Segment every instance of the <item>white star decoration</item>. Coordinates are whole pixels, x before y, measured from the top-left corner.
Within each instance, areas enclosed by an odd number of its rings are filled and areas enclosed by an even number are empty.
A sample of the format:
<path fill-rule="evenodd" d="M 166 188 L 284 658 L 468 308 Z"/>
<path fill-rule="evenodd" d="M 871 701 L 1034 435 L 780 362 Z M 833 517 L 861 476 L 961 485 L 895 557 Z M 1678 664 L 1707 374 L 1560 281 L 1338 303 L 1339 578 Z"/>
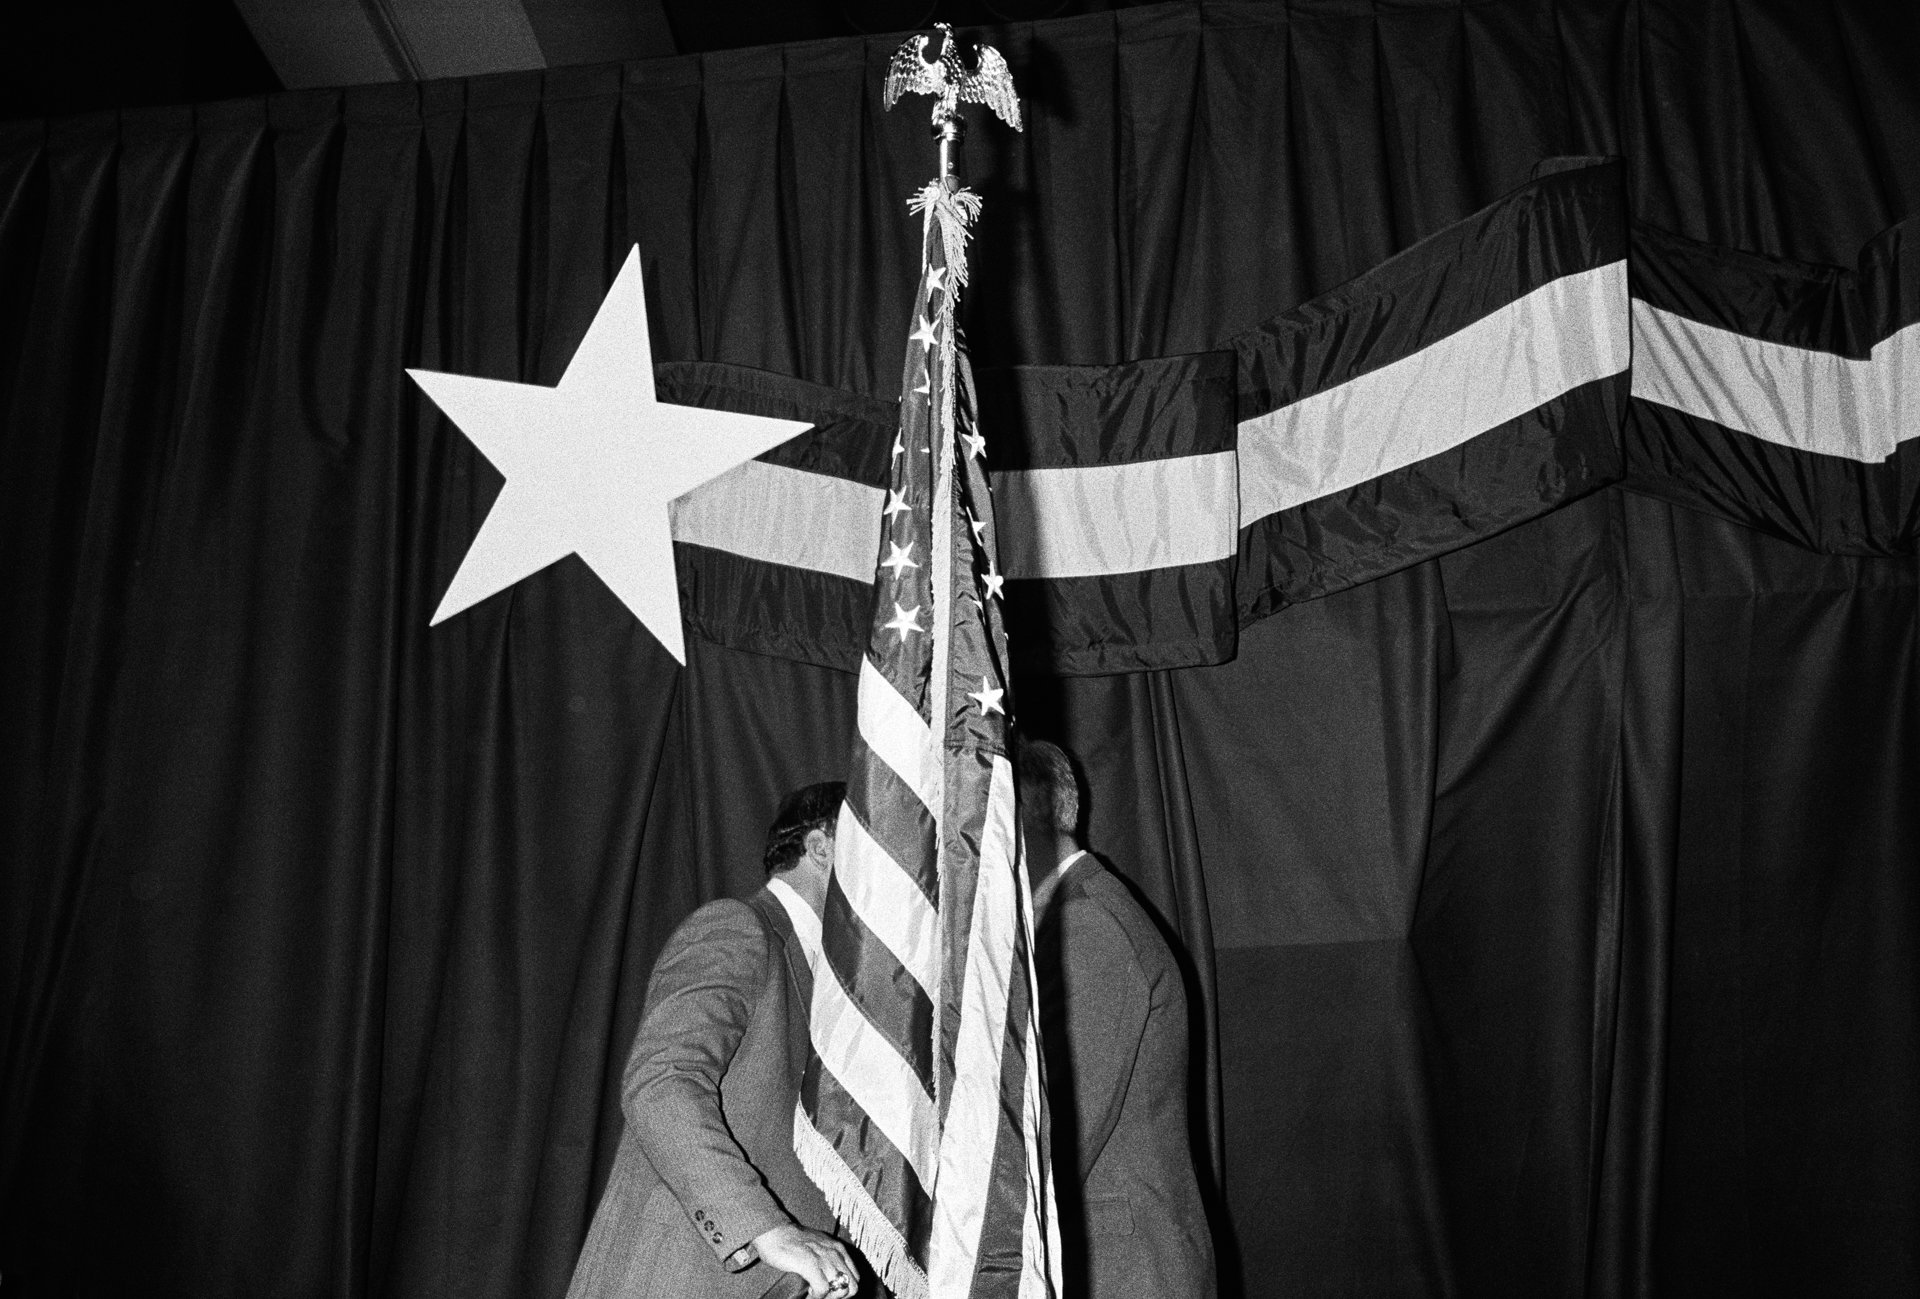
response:
<path fill-rule="evenodd" d="M 936 343 L 935 323 L 932 319 L 924 317 L 920 321 L 918 327 L 910 336 L 910 341 L 920 341 L 930 350 Z"/>
<path fill-rule="evenodd" d="M 943 291 L 946 272 L 946 267 L 935 267 L 927 272 L 927 284 L 930 292 Z"/>
<path fill-rule="evenodd" d="M 1005 580 L 1004 576 L 999 574 L 990 566 L 988 571 L 981 579 L 984 584 L 989 598 L 1001 598 Z"/>
<path fill-rule="evenodd" d="M 889 501 L 883 512 L 884 516 L 890 519 L 897 514 L 910 512 L 912 507 L 905 501 L 903 494 L 896 490 L 889 489 Z"/>
<path fill-rule="evenodd" d="M 905 641 L 910 634 L 925 631 L 918 626 L 917 617 L 920 606 L 917 605 L 909 609 L 895 602 L 895 617 L 883 625 L 884 629 L 896 631 L 897 641 Z"/>
<path fill-rule="evenodd" d="M 507 480 L 431 620 L 435 624 L 576 552 L 683 665 L 684 643 L 668 508 L 673 499 L 806 430 L 807 423 L 660 403 L 656 396 L 638 248 L 631 251 L 556 387 L 416 370 L 407 372 Z"/>
<path fill-rule="evenodd" d="M 903 547 L 897 543 L 889 542 L 890 553 L 887 559 L 881 561 L 880 567 L 892 569 L 897 581 L 904 569 L 921 567 L 910 558 L 914 547 L 912 542 Z"/>
<path fill-rule="evenodd" d="M 1005 692 L 1001 689 L 992 688 L 988 678 L 981 677 L 981 690 L 974 692 L 969 692 L 967 696 L 977 702 L 982 717 L 992 713 L 999 713 L 1005 715 L 1000 701 Z"/>
<path fill-rule="evenodd" d="M 986 445 L 986 440 L 984 436 L 976 431 L 971 431 L 963 435 L 963 440 L 967 443 L 969 455 L 976 458 L 983 458 Z"/>

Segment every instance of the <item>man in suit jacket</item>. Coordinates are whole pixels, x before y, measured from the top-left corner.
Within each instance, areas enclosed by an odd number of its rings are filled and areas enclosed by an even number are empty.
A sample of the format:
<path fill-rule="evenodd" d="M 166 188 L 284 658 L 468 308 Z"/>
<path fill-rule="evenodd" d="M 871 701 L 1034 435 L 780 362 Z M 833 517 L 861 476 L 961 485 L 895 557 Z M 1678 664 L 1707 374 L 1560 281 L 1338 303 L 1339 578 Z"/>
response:
<path fill-rule="evenodd" d="M 1034 895 L 1035 948 L 1068 1299 L 1186 1299 L 1215 1293 L 1215 1260 L 1191 1158 L 1186 1104 L 1188 1019 L 1184 981 L 1165 939 L 1128 888 L 1078 843 L 1079 789 L 1070 760 L 1056 745 L 1027 740 L 1016 751 L 1022 822 Z"/>
<path fill-rule="evenodd" d="M 808 786 L 785 799 L 768 837 L 768 885 L 746 900 L 720 899 L 697 910 L 670 938 L 652 973 L 644 1014 L 624 1072 L 623 1107 L 626 1125 L 614 1166 L 577 1264 L 568 1299 L 753 1299 L 772 1294 L 848 1299 L 860 1275 L 848 1248 L 833 1236 L 834 1216 L 791 1149 L 795 1106 L 807 1058 L 811 971 L 800 934 L 811 931 L 815 950 L 843 784 Z"/>

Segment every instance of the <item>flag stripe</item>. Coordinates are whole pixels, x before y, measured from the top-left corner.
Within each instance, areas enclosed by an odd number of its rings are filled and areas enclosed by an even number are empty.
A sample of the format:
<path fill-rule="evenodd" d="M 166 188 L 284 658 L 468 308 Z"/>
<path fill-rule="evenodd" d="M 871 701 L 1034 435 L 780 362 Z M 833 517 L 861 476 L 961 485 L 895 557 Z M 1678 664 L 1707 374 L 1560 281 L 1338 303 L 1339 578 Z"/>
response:
<path fill-rule="evenodd" d="M 1022 1276 L 1021 1262 L 1027 1251 L 1028 1150 L 1024 1127 L 1027 1117 L 1025 1085 L 1032 1057 L 1028 1052 L 1030 1013 L 1028 990 L 1018 975 L 1026 944 L 1016 939 L 1014 971 L 1001 1062 L 1001 1107 L 974 1275 L 976 1299 L 992 1296 L 1019 1299 Z"/>
<path fill-rule="evenodd" d="M 832 1147 L 840 1159 L 857 1177 L 875 1206 L 900 1228 L 901 1238 L 924 1255 L 924 1245 L 931 1222 L 931 1197 L 911 1165 L 889 1139 L 871 1123 L 850 1094 L 832 1074 L 816 1066 L 806 1074 L 801 1099 L 803 1110 L 817 1116 L 818 1131 L 842 1133 L 842 1139 Z"/>
<path fill-rule="evenodd" d="M 934 820 L 938 820 L 942 796 L 940 758 L 933 748 L 930 729 L 923 714 L 900 695 L 890 680 L 875 667 L 870 658 L 862 657 L 858 689 L 856 723 L 859 736 L 869 750 L 893 771 Z"/>
<path fill-rule="evenodd" d="M 896 957 L 889 942 L 882 940 L 851 905 L 837 874 L 830 880 L 824 909 L 822 951 L 837 980 L 868 1022 L 883 1036 L 917 1076 L 929 1097 L 934 1091 L 932 1052 L 932 1004 L 927 980 Z"/>
<path fill-rule="evenodd" d="M 1004 757 L 995 754 L 980 836 L 980 855 L 966 953 L 962 1009 L 955 1047 L 955 1064 L 939 1170 L 937 1212 L 929 1252 L 928 1276 L 933 1295 L 970 1293 L 992 1179 L 993 1162 L 980 1154 L 995 1148 L 1003 1102 L 1001 1061 L 1012 981 L 1018 908 L 1013 892 L 1016 825 L 1012 768 Z"/>
<path fill-rule="evenodd" d="M 831 970 L 816 976 L 811 1018 L 812 1039 L 823 1067 L 832 1074 L 863 1114 L 905 1156 L 924 1186 L 936 1173 L 939 1138 L 938 1116 L 932 1099 L 910 1065 L 868 1021 Z"/>
<path fill-rule="evenodd" d="M 1027 1011 L 1023 1028 L 1022 1136 L 1026 1152 L 1027 1204 L 1022 1226 L 1023 1247 L 1028 1257 L 1059 1259 L 1061 1251 L 1057 1219 L 1041 1208 L 1057 1203 L 1049 1153 L 1043 1146 L 1048 1133 L 1042 1094 L 1042 1059 L 1037 1028 L 1038 990 L 1034 979 L 1032 919 L 1023 904 L 1029 923 L 1023 926 L 1024 960 Z M 1047 1274 L 1030 1269 L 1024 1274 L 1020 1299 L 1054 1299 Z M 1017 877 L 1016 891 L 1023 900 L 1031 897 L 1024 867 Z"/>
<path fill-rule="evenodd" d="M 870 649 L 867 660 L 898 696 L 920 715 L 925 716 L 931 667 L 927 643 L 932 616 L 931 601 L 924 593 L 916 591 L 898 601 L 884 601 L 883 616 L 891 617 L 903 611 L 914 615 L 920 630 L 902 633 L 876 625 L 871 633 L 874 641 L 886 640 L 885 649 L 893 651 L 878 659 Z"/>
<path fill-rule="evenodd" d="M 891 869 L 918 889 L 923 907 L 937 907 L 938 885 L 932 862 L 937 827 L 931 815 L 893 771 L 870 753 L 856 736 L 855 765 L 849 777 L 846 807 L 860 822 L 860 829 Z M 913 912 L 901 911 L 901 915 L 917 926 Z M 886 888 L 891 898 L 892 881 L 875 887 Z"/>

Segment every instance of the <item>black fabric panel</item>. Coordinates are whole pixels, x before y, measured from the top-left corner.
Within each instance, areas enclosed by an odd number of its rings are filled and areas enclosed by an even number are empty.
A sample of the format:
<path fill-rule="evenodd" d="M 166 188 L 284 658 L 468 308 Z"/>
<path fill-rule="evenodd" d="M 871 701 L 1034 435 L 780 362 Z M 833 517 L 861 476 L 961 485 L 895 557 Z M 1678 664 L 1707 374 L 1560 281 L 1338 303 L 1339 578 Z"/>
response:
<path fill-rule="evenodd" d="M 1186 356 L 1156 358 L 1113 367 L 1026 367 L 976 371 L 981 429 L 989 438 L 987 461 L 991 471 L 1090 467 L 1232 451 L 1236 445 L 1235 365 L 1232 353 L 1223 351 Z"/>
<path fill-rule="evenodd" d="M 1633 297 L 1666 311 L 1729 331 L 1782 344 L 1865 360 L 1877 344 L 1920 318 L 1920 218 L 1897 223 L 1860 247 L 1853 267 L 1812 264 L 1701 243 L 1640 222 L 1633 227 L 1630 275 Z"/>
<path fill-rule="evenodd" d="M 1791 0 L 1703 0 L 1693 4 L 1580 5 L 1576 22 L 1586 25 L 1588 75 L 1597 79 L 1609 53 L 1626 64 L 1582 110 L 1583 126 L 1595 139 L 1619 142 L 1592 150 L 1627 156 L 1636 220 L 1710 244 L 1813 263 L 1848 264 L 1867 239 L 1920 210 L 1920 171 L 1911 164 L 1920 143 L 1920 101 L 1902 53 L 1920 36 L 1920 17 L 1910 7 L 1873 3 L 1801 4 Z"/>
<path fill-rule="evenodd" d="M 1914 666 L 1920 622 L 1914 562 L 1822 556 L 1713 519 L 1643 501 L 1636 514 L 1668 526 L 1641 530 L 1674 591 L 1684 689 L 1671 955 L 1672 1004 L 1658 1160 L 1653 1269 L 1662 1293 L 1899 1294 L 1920 1286 L 1913 1207 L 1920 1202 L 1920 1117 L 1911 1100 L 1920 1067 L 1920 958 L 1913 939 L 1920 930 L 1920 801 L 1913 798 L 1920 727 Z"/>
<path fill-rule="evenodd" d="M 1626 373 L 1578 387 L 1532 411 L 1439 454 L 1341 492 L 1270 515 L 1242 530 L 1238 600 L 1243 625 L 1289 605 L 1362 583 L 1456 549 L 1561 506 L 1619 478 L 1622 457 L 1615 433 L 1628 392 Z"/>
<path fill-rule="evenodd" d="M 1167 567 L 1129 574 L 1047 579 L 1008 580 L 1003 591 L 1013 663 L 1023 671 L 1048 670 L 1056 674 L 1079 676 L 1171 668 L 1221 662 L 1233 656 L 1237 633 L 1233 588 L 1233 560 Z"/>
<path fill-rule="evenodd" d="M 988 464 L 996 471 L 1136 463 L 1181 456 L 1232 452 L 1236 439 L 1232 354 L 1225 351 L 1155 359 L 1111 367 L 1035 367 L 978 372 L 981 426 L 989 434 Z M 1232 655 L 1236 632 L 1233 604 L 1234 561 L 1224 556 L 1220 561 L 1090 577 L 1009 580 L 1005 589 L 1010 649 L 1019 668 L 1083 676 L 1221 662 Z"/>
<path fill-rule="evenodd" d="M 686 630 L 721 645 L 855 674 L 866 648 L 867 632 L 873 608 L 873 586 L 838 575 L 766 562 L 706 546 L 682 542 L 674 546 Z"/>
<path fill-rule="evenodd" d="M 1920 439 L 1903 441 L 1889 460 L 1874 464 L 1786 447 L 1652 401 L 1631 400 L 1622 439 L 1627 468 L 1624 484 L 1633 490 L 1726 518 L 1831 555 L 1912 555 L 1920 538 Z"/>
<path fill-rule="evenodd" d="M 1601 163 L 1548 172 L 1471 217 L 1433 235 L 1352 281 L 1234 337 L 1230 344 L 1239 357 L 1239 418 L 1253 418 L 1397 362 L 1469 325 L 1555 279 L 1624 259 L 1627 251 L 1622 167 L 1616 163 Z"/>
<path fill-rule="evenodd" d="M 1652 401 L 1632 400 L 1624 432 L 1627 485 L 1638 491 L 1728 518 L 1829 554 L 1909 555 L 1920 537 L 1920 440 L 1906 438 L 1887 461 L 1872 464 L 1777 444 Z M 1644 224 L 1635 227 L 1631 277 L 1635 299 L 1689 319 L 1751 337 L 1864 362 L 1892 334 L 1920 322 L 1920 258 L 1911 247 L 1920 236 L 1920 220 L 1894 224 L 1862 247 L 1852 268 L 1811 264 L 1703 244 Z"/>
<path fill-rule="evenodd" d="M 1571 158 L 1542 160 L 1528 184 L 1350 282 L 1236 337 L 1240 418 L 1256 417 L 1407 358 L 1555 279 L 1622 260 L 1627 250 L 1622 168 L 1618 163 Z M 1321 499 L 1246 523 L 1242 531 L 1237 601 L 1241 622 L 1430 559 L 1549 510 L 1620 476 L 1617 434 L 1627 383 L 1619 376 L 1582 386 L 1448 451 Z"/>
<path fill-rule="evenodd" d="M 884 489 L 889 482 L 890 449 L 899 424 L 898 402 L 867 397 L 748 367 L 702 362 L 670 362 L 655 366 L 657 392 L 661 401 L 808 422 L 815 427 L 757 457 L 767 463 L 834 476 Z"/>

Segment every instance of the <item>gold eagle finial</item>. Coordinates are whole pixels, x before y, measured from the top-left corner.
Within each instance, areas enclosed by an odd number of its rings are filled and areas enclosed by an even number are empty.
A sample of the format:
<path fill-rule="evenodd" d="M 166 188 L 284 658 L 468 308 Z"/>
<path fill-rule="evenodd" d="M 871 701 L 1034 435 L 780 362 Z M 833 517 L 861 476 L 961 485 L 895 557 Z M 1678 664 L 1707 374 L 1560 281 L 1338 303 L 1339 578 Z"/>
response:
<path fill-rule="evenodd" d="M 937 23 L 935 34 L 910 37 L 892 56 L 883 92 L 883 105 L 889 110 L 903 94 L 918 93 L 937 96 L 932 115 L 935 127 L 958 120 L 958 102 L 982 103 L 1014 129 L 1022 129 L 1019 105 L 1010 71 L 1003 57 L 990 46 L 974 41 L 966 51 L 948 23 Z M 932 48 L 936 39 L 941 42 L 937 52 Z"/>

